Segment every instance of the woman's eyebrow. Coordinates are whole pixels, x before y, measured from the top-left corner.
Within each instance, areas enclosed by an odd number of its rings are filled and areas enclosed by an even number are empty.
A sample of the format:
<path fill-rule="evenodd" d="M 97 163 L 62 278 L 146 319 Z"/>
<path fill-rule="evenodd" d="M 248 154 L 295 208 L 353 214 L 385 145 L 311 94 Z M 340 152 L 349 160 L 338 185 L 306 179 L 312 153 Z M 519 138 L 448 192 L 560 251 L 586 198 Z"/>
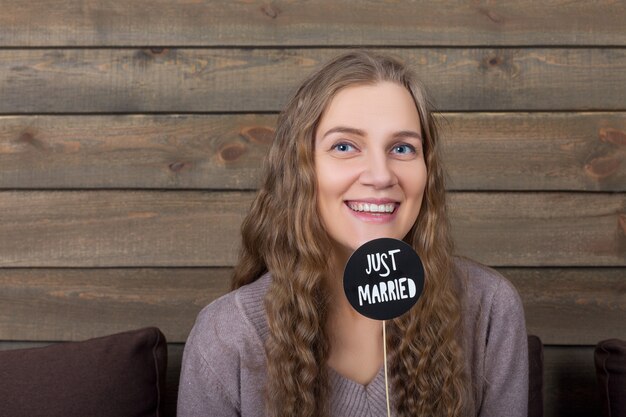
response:
<path fill-rule="evenodd" d="M 422 135 L 420 133 L 410 130 L 405 130 L 397 132 L 392 135 L 396 138 L 403 137 L 412 137 L 417 139 L 421 141 L 423 141 Z"/>
<path fill-rule="evenodd" d="M 355 128 L 343 126 L 338 126 L 328 130 L 323 136 L 323 138 L 331 134 L 336 133 L 346 133 L 355 135 L 360 136 L 366 136 L 365 131 Z M 423 139 L 421 134 L 415 131 L 409 130 L 404 130 L 393 133 L 393 138 L 408 137 L 412 137 L 422 141 Z"/>
<path fill-rule="evenodd" d="M 360 129 L 342 126 L 338 126 L 328 130 L 323 136 L 323 138 L 333 133 L 346 133 L 360 136 L 364 136 L 366 135 L 364 131 Z"/>
<path fill-rule="evenodd" d="M 360 136 L 366 136 L 365 131 L 357 128 L 344 126 L 337 126 L 325 132 L 322 138 L 323 140 L 327 136 L 336 133 L 347 133 L 351 135 Z M 393 134 L 393 139 L 404 138 L 414 138 L 423 143 L 422 135 L 414 130 L 401 130 Z"/>

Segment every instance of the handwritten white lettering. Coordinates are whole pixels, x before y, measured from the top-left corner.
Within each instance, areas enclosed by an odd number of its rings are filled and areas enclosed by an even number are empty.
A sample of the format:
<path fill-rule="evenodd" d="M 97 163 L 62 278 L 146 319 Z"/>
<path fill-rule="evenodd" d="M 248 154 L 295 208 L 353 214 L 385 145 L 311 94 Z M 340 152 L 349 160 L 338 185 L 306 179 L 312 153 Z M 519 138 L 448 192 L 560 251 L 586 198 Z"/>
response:
<path fill-rule="evenodd" d="M 389 250 L 388 253 L 379 253 L 367 254 L 367 259 L 368 265 L 365 272 L 369 275 L 373 272 L 378 272 L 380 273 L 378 274 L 382 277 L 388 277 L 392 269 L 395 272 L 396 268 L 395 258 L 394 255 L 402 250 L 399 249 L 395 249 L 393 250 Z M 388 265 L 387 260 L 390 255 L 391 260 L 392 268 L 390 269 Z M 381 274 L 380 272 L 383 267 L 387 271 Z"/>
<path fill-rule="evenodd" d="M 403 277 L 399 279 L 390 280 L 386 282 L 382 281 L 371 286 L 367 284 L 364 286 L 358 286 L 357 289 L 360 307 L 364 304 L 373 304 L 412 298 L 416 297 L 416 286 L 414 280 L 410 278 Z"/>

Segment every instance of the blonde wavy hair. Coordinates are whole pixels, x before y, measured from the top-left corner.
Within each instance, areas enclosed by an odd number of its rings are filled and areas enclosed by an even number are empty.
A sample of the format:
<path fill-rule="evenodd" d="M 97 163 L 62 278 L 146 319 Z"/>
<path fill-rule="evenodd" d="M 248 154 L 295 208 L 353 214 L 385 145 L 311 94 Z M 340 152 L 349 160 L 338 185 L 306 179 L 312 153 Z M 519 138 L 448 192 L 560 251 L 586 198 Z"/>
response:
<path fill-rule="evenodd" d="M 399 60 L 367 51 L 353 51 L 337 57 L 309 76 L 302 84 L 279 117 L 275 137 L 270 149 L 262 185 L 242 226 L 242 248 L 231 285 L 235 289 L 256 280 L 268 270 L 273 276 L 265 301 L 269 331 L 266 346 L 267 375 L 266 400 L 268 415 L 272 417 L 323 417 L 329 414 L 329 380 L 326 363 L 329 351 L 329 340 L 325 330 L 328 292 L 324 282 L 329 273 L 328 249 L 331 243 L 318 214 L 314 151 L 315 133 L 322 114 L 338 91 L 349 86 L 375 84 L 382 81 L 391 81 L 403 86 L 411 93 L 420 116 L 427 173 L 427 180 L 421 209 L 416 222 L 404 239 L 417 251 L 423 262 L 426 275 L 425 289 L 420 300 L 409 312 L 387 324 L 388 361 L 394 407 L 399 416 L 440 416 L 453 417 L 465 415 L 470 399 L 469 378 L 466 372 L 461 339 L 459 287 L 454 278 L 452 259 L 452 244 L 446 212 L 444 175 L 440 161 L 440 146 L 434 119 L 423 90 L 412 71 Z"/>

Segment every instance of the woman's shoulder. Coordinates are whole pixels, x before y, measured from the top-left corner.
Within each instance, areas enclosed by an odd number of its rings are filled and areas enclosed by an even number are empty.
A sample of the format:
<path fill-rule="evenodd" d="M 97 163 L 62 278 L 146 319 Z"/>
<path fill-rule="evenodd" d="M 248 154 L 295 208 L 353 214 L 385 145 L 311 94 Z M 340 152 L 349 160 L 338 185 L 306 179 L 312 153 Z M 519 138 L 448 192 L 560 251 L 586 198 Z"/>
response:
<path fill-rule="evenodd" d="M 472 308 L 472 306 L 476 306 L 493 308 L 494 306 L 511 307 L 517 306 L 521 308 L 521 299 L 517 290 L 510 281 L 497 271 L 476 261 L 461 257 L 455 257 L 454 262 L 456 273 L 467 308 Z"/>
<path fill-rule="evenodd" d="M 460 258 L 455 258 L 455 268 L 461 284 L 463 312 L 462 317 L 466 360 L 471 375 L 477 409 L 482 410 L 481 415 L 527 415 L 528 368 L 527 337 L 523 307 L 518 292 L 508 280 L 495 270 L 472 260 Z"/>
<path fill-rule="evenodd" d="M 239 343 L 242 336 L 257 333 L 262 327 L 259 322 L 265 320 L 264 303 L 264 297 L 271 280 L 270 274 L 264 274 L 255 281 L 223 295 L 203 308 L 198 315 L 191 335 L 198 334 L 209 336 L 219 336 L 220 340 L 225 341 L 235 338 L 234 342 Z"/>
<path fill-rule="evenodd" d="M 264 363 L 264 349 L 256 321 L 265 319 L 261 314 L 257 320 L 251 316 L 251 312 L 263 305 L 264 294 L 270 278 L 263 275 L 256 281 L 220 297 L 202 309 L 198 315 L 185 345 L 181 371 L 181 381 L 179 395 L 179 410 L 189 408 L 206 409 L 206 415 L 222 415 L 225 409 L 240 410 L 242 405 L 240 382 L 242 376 L 255 383 L 258 379 Z M 212 393 L 209 401 L 206 397 L 208 393 Z"/>

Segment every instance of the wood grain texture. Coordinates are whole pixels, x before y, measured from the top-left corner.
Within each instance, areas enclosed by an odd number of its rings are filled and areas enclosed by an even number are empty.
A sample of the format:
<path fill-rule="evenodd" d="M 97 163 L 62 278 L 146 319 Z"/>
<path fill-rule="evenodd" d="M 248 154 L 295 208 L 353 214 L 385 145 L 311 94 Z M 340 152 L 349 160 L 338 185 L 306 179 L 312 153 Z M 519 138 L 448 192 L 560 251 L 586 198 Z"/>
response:
<path fill-rule="evenodd" d="M 25 3 L 18 0 L 1 0 L 0 5 L 0 46 L 88 46 L 187 45 L 208 46 L 278 45 L 408 45 L 626 45 L 626 35 L 622 29 L 626 14 L 622 3 L 613 1 L 544 1 L 464 2 L 449 0 L 437 2 L 437 7 L 426 1 L 338 1 L 326 0 L 313 2 L 288 0 L 252 1 L 205 0 L 172 2 L 165 0 L 110 1 L 103 3 L 94 0 L 82 1 L 65 1 L 62 8 L 55 3 L 38 0 Z"/>
<path fill-rule="evenodd" d="M 440 119 L 441 131 L 445 147 L 444 162 L 450 177 L 449 190 L 535 190 L 626 191 L 626 113 L 443 113 Z"/>
<path fill-rule="evenodd" d="M 126 115 L 104 116 L 0 116 L 0 188 L 144 188 L 191 189 L 256 189 L 269 144 L 273 138 L 276 116 L 272 115 Z"/>
<path fill-rule="evenodd" d="M 262 164 L 273 136 L 276 120 L 274 115 L 251 114 L 247 115 L 144 115 L 60 116 L 0 116 L 0 188 L 54 189 L 79 188 L 254 189 L 258 187 Z M 445 147 L 444 162 L 450 177 L 448 190 L 562 190 L 585 191 L 626 191 L 626 113 L 443 113 L 438 118 Z"/>
<path fill-rule="evenodd" d="M 252 199 L 252 193 L 171 192 L 117 191 L 77 191 L 55 192 L 0 192 L 0 211 L 3 215 L 3 221 L 0 225 L 0 266 L 130 266 L 232 266 L 238 247 L 239 227 Z"/>
<path fill-rule="evenodd" d="M 228 291 L 231 268 L 174 268 L 48 269 L 6 269 L 0 269 L 0 340 L 31 341 L 56 341 L 79 340 L 146 326 L 157 326 L 163 331 L 169 342 L 184 342 L 199 312 L 204 306 Z M 616 338 L 626 339 L 626 329 L 623 318 L 626 314 L 626 268 L 571 269 L 567 268 L 501 268 L 498 270 L 515 285 L 524 303 L 528 333 L 538 335 L 545 344 L 573 345 L 594 344 L 603 339 Z"/>
<path fill-rule="evenodd" d="M 622 268 L 499 268 L 500 272 L 511 281 L 521 295 L 524 305 L 528 333 L 538 335 L 544 344 L 575 345 L 593 345 L 602 340 L 613 338 L 626 339 L 626 269 Z"/>
<path fill-rule="evenodd" d="M 184 342 L 195 321 L 195 317 L 204 306 L 229 290 L 231 269 L 214 268 L 140 269 L 0 269 L 0 340 L 42 341 L 76 341 L 148 326 L 160 327 L 169 342 Z"/>
<path fill-rule="evenodd" d="M 253 193 L 184 191 L 170 192 L 148 191 L 0 191 L 0 212 L 4 220 L 0 223 L 0 267 L 199 266 L 232 266 L 237 252 L 240 224 L 253 198 Z M 626 194 L 572 193 L 479 193 L 457 192 L 450 195 L 450 215 L 459 253 L 493 266 L 626 266 Z"/>
<path fill-rule="evenodd" d="M 4 97 L 0 104 L 0 113 L 95 113 L 104 112 L 127 113 L 156 112 L 240 112 L 277 111 L 283 108 L 288 97 L 307 74 L 343 50 L 335 49 L 166 49 L 0 49 L 0 89 Z M 397 55 L 417 71 L 441 111 L 562 110 L 623 110 L 626 106 L 626 49 L 620 48 L 528 48 L 420 48 L 416 49 L 381 49 L 387 53 Z"/>
<path fill-rule="evenodd" d="M 452 194 L 450 201 L 450 216 L 458 252 L 489 265 L 502 266 L 624 266 L 626 262 L 626 194 L 607 194 L 599 195 L 575 193 L 459 193 Z"/>

